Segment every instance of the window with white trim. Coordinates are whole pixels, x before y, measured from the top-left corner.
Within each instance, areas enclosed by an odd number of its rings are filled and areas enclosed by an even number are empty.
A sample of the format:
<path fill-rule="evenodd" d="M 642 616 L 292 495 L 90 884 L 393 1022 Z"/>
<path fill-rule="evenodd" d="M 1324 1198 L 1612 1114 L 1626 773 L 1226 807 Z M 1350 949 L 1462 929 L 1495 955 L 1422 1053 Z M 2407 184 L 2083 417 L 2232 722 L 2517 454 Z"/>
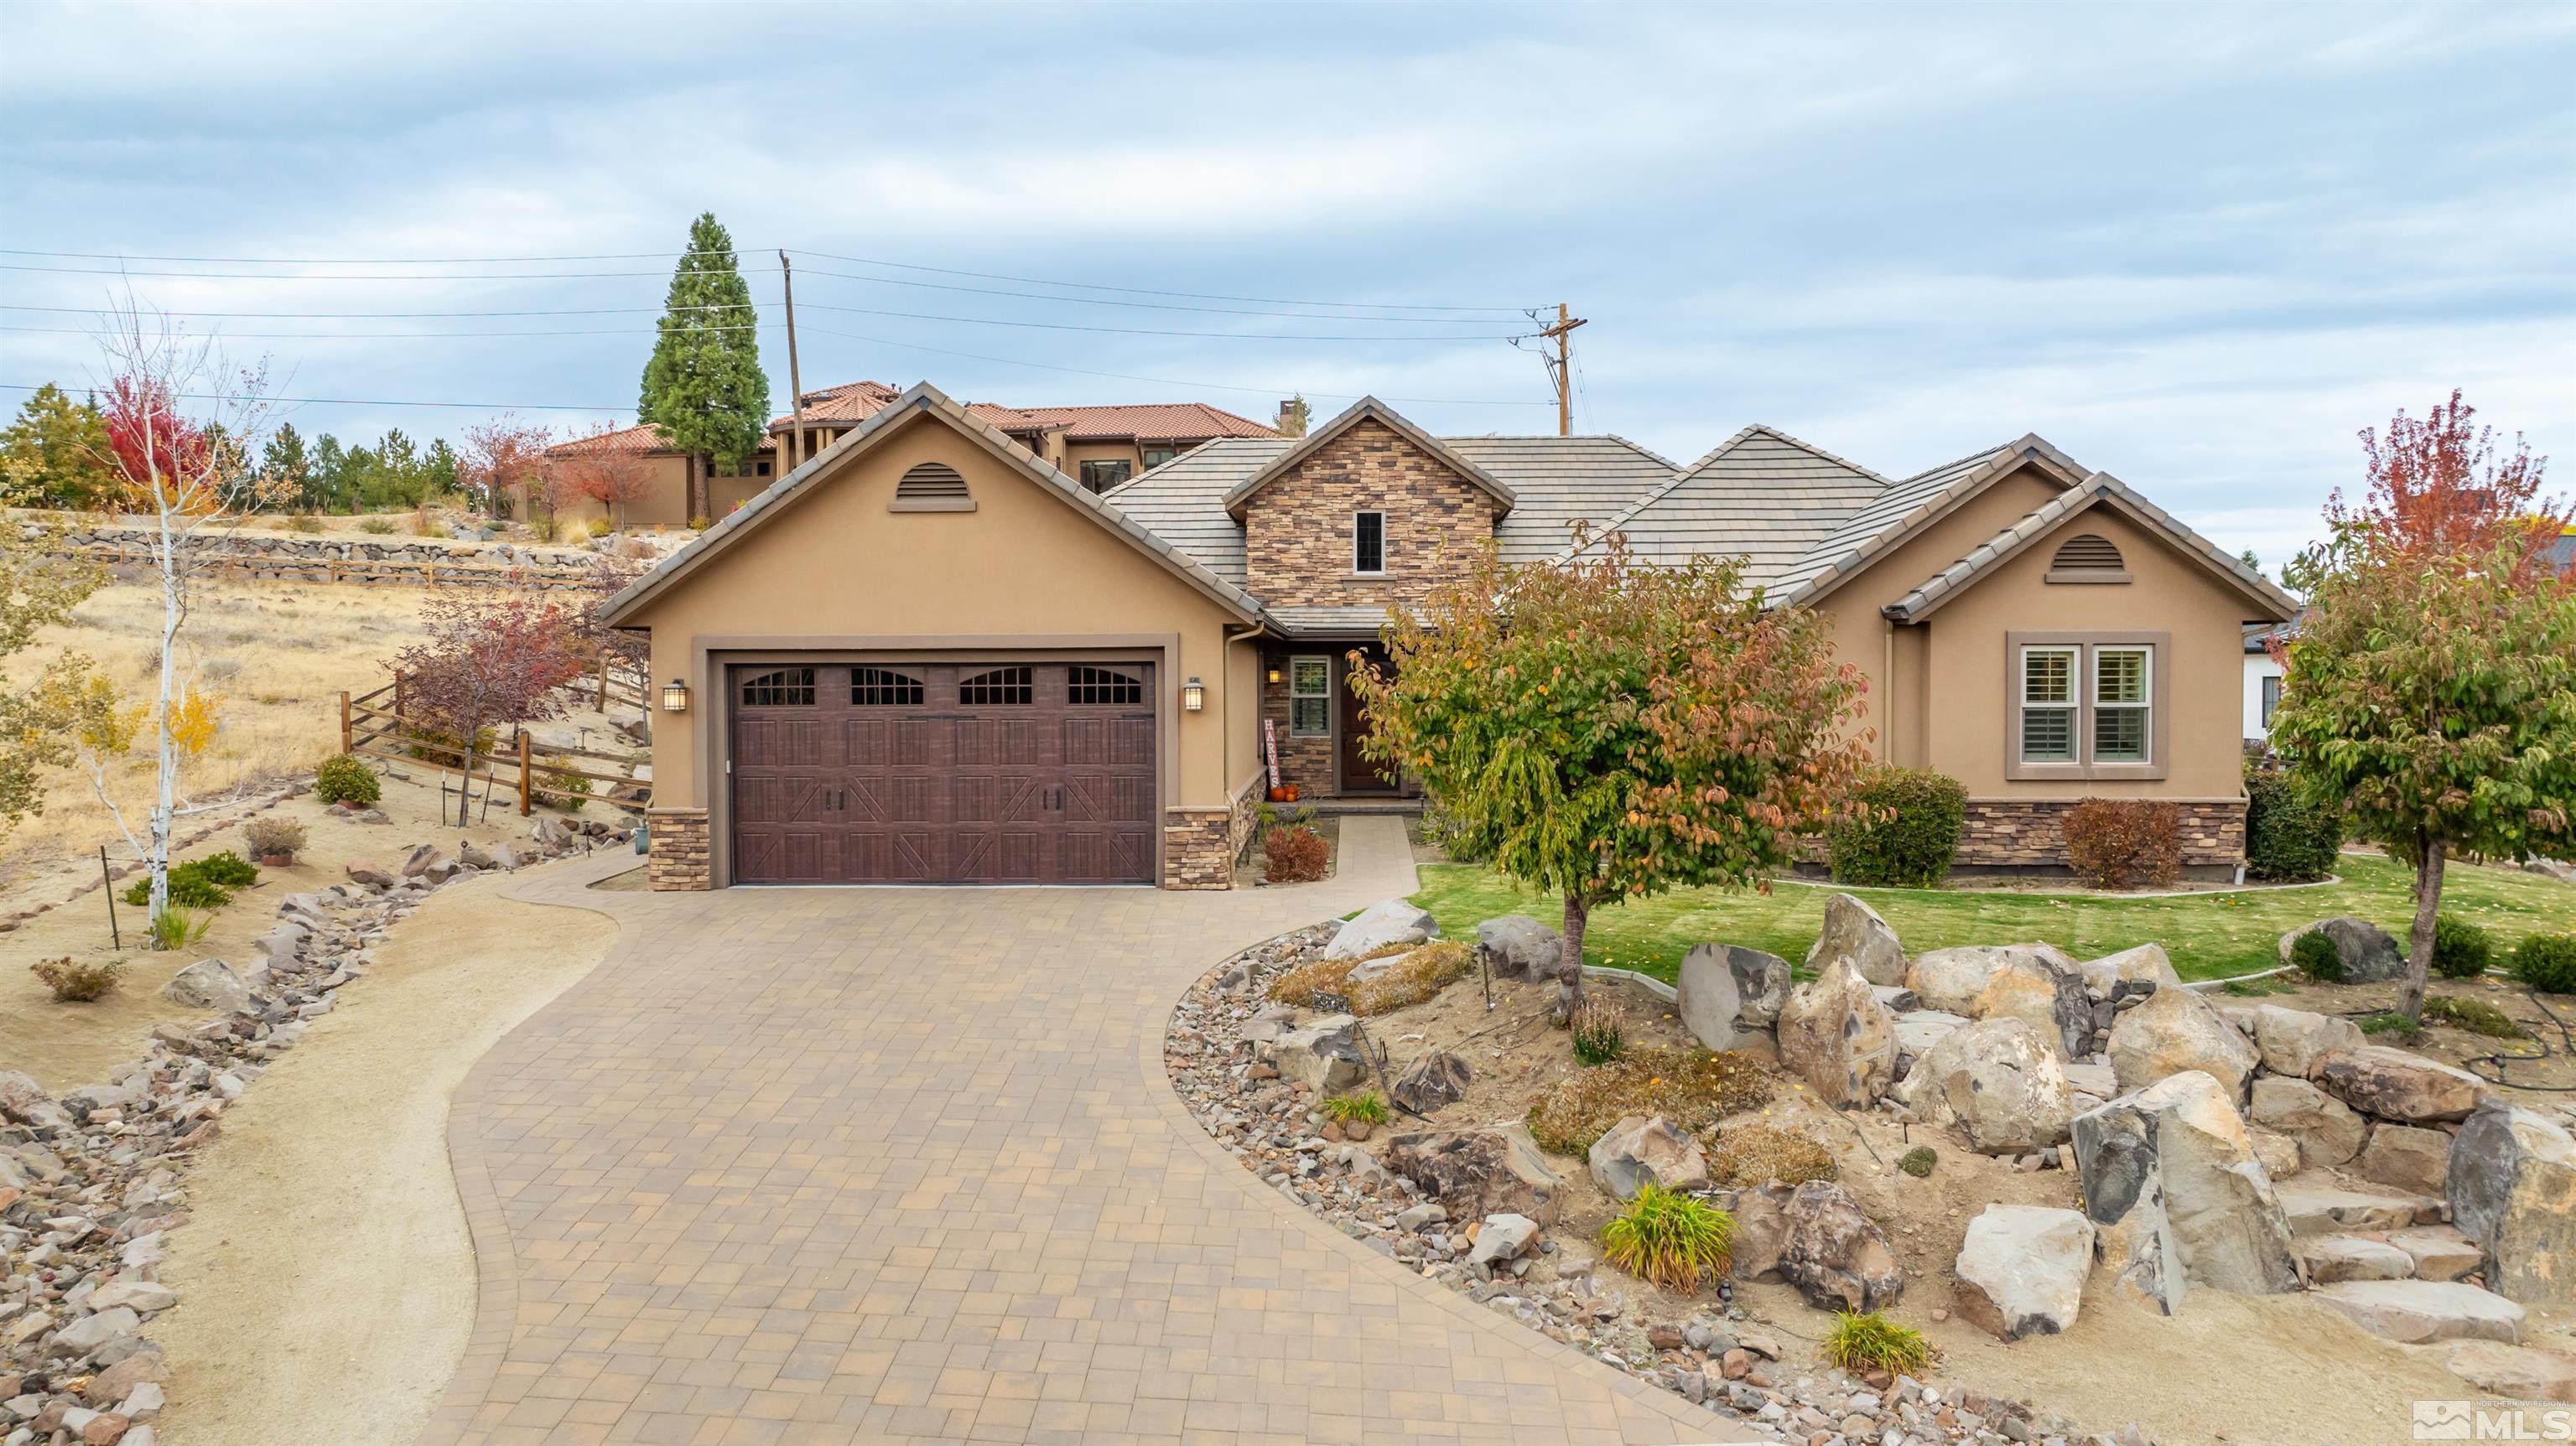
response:
<path fill-rule="evenodd" d="M 1364 574 L 1382 574 L 1385 570 L 1384 513 L 1376 511 L 1355 512 L 1353 526 L 1354 572 Z"/>
<path fill-rule="evenodd" d="M 1328 656 L 1298 656 L 1290 659 L 1290 732 L 1292 737 L 1324 737 L 1330 734 L 1330 686 L 1331 664 Z"/>
<path fill-rule="evenodd" d="M 2283 679 L 2278 675 L 2268 675 L 2260 678 L 2260 720 L 2262 727 L 2268 730 L 2280 705 Z"/>
<path fill-rule="evenodd" d="M 2097 646 L 2092 649 L 2093 707 L 2092 761 L 2103 763 L 2143 763 L 2150 762 L 2152 650 L 2143 646 Z"/>
<path fill-rule="evenodd" d="M 2021 651 L 2021 723 L 2020 756 L 2024 763 L 2078 763 L 2076 749 L 2079 708 L 2075 681 L 2079 650 L 2069 646 L 2025 646 Z"/>

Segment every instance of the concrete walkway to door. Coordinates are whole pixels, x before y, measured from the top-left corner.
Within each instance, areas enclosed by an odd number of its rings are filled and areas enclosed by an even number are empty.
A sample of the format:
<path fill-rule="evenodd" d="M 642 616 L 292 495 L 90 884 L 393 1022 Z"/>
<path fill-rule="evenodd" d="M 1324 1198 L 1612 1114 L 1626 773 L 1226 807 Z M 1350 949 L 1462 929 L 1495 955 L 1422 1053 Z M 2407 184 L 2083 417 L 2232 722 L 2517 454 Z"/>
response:
<path fill-rule="evenodd" d="M 664 895 L 586 889 L 616 862 L 560 866 L 523 883 L 523 898 L 604 910 L 622 925 L 612 957 L 496 1047 L 457 1093 L 449 1140 L 478 1255 L 481 1297 L 470 1349 L 423 1439 L 430 1444 L 638 1442 L 714 1446 L 897 1441 L 1290 1443 L 1371 1441 L 1658 1442 L 1752 1439 L 1740 1428 L 1529 1332 L 1357 1245 L 1263 1186 L 1205 1136 L 1169 1089 L 1159 1049 L 1171 1004 L 1197 975 L 1244 945 L 1415 887 L 1399 819 L 1349 818 L 1337 877 L 1319 885 L 1200 894 L 1134 890 L 750 890 Z"/>

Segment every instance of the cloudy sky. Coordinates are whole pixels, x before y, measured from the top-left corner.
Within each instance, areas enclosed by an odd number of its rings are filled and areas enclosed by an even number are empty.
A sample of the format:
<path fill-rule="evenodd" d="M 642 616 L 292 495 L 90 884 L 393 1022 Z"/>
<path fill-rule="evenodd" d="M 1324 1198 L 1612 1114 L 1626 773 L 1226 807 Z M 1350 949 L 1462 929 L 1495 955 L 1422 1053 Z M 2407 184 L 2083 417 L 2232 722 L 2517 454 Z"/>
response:
<path fill-rule="evenodd" d="M 1020 404 L 1199 398 L 1261 417 L 1293 389 L 1327 412 L 1371 390 L 1442 433 L 1552 431 L 1552 399 L 1540 362 L 1504 339 L 1562 300 L 1579 314 L 1577 429 L 1622 433 L 1679 460 L 1758 420 L 1895 475 L 2033 430 L 2155 496 L 2216 539 L 2279 560 L 2311 533 L 2325 492 L 2356 474 L 2356 429 L 2463 387 L 2488 418 L 2576 465 L 2576 15 L 2574 6 L 1042 7 L 567 5 L 109 8 L 7 2 L 0 32 L 0 384 L 93 379 L 95 310 L 122 290 L 220 335 L 235 354 L 268 354 L 303 432 L 450 434 L 500 404 L 566 429 L 630 408 L 672 258 L 701 209 L 730 227 L 760 301 L 778 300 L 777 249 L 794 250 L 806 386 L 868 377 Z M 787 405 L 786 337 L 770 304 L 759 336 L 778 411 Z"/>

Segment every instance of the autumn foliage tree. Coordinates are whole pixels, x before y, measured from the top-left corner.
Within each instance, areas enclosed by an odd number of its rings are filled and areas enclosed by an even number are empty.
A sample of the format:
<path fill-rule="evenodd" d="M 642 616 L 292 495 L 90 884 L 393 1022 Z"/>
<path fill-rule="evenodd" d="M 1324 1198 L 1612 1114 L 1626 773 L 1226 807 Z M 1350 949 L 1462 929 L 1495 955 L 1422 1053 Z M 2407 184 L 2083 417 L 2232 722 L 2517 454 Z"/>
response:
<path fill-rule="evenodd" d="M 499 417 L 466 428 L 461 456 L 461 480 L 486 513 L 497 513 L 500 498 L 532 483 L 540 474 L 551 435 L 548 428 L 518 422 L 512 413 L 504 412 Z"/>
<path fill-rule="evenodd" d="M 1383 628 L 1392 674 L 1354 666 L 1351 685 L 1372 719 L 1367 754 L 1411 773 L 1455 827 L 1459 846 L 1521 883 L 1562 894 L 1564 935 L 1557 1014 L 1566 1018 L 1582 1003 L 1581 949 L 1592 910 L 1691 884 L 1755 885 L 1792 863 L 1793 842 L 1850 811 L 1869 736 L 1857 728 L 1865 685 L 1851 666 L 1835 662 L 1821 621 L 1805 608 L 1769 607 L 1732 560 L 1699 559 L 1675 568 L 1639 566 L 1616 535 L 1564 565 L 1505 565 L 1490 546 L 1431 596 L 1420 618 L 1399 613 Z"/>
<path fill-rule="evenodd" d="M 2566 503 L 2539 500 L 2545 459 L 2530 456 L 2518 437 L 2506 457 L 2457 393 L 2422 422 L 2399 415 L 2384 436 L 2362 433 L 2369 482 L 2361 503 L 2329 502 L 2330 540 L 2303 555 L 2301 572 L 2312 581 L 2305 618 L 2284 647 L 2285 690 L 2269 736 L 2310 804 L 2342 810 L 2352 835 L 2379 843 L 2417 872 L 2407 971 L 2398 1006 L 2409 1018 L 2420 1014 L 2447 861 L 2459 853 L 2511 859 L 2576 853 L 2576 582 L 2553 571 L 2541 555 L 2567 516 Z"/>
<path fill-rule="evenodd" d="M 386 664 L 397 680 L 405 719 L 455 740 L 463 776 L 471 784 L 480 737 L 501 727 L 559 716 L 564 702 L 554 691 L 580 676 L 590 656 L 582 644 L 590 623 L 583 610 L 530 592 L 511 590 L 468 596 L 440 593 L 424 606 L 420 640 L 405 647 Z M 458 824 L 468 823 L 467 801 L 460 798 Z"/>
<path fill-rule="evenodd" d="M 605 423 L 547 461 L 543 493 L 549 509 L 560 512 L 587 502 L 599 505 L 619 532 L 624 530 L 628 505 L 644 497 L 655 481 L 652 460 L 641 451 L 618 443 L 620 428 Z"/>

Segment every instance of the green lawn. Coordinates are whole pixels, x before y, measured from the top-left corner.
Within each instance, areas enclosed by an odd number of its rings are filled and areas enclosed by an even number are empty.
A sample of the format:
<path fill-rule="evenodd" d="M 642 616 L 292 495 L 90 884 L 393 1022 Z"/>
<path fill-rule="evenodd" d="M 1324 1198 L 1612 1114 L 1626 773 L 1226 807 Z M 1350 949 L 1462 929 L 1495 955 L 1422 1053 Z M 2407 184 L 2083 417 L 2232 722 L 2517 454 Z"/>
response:
<path fill-rule="evenodd" d="M 2278 935 L 2313 919 L 2350 913 L 2377 923 L 2402 939 L 2412 915 L 2409 871 L 2381 857 L 2347 854 L 2339 861 L 2340 883 L 2305 888 L 2144 899 L 1999 891 L 1852 889 L 1888 920 L 1911 953 L 1957 945 L 2044 941 L 2086 960 L 2149 941 L 2162 943 L 2186 979 L 2228 976 L 2276 966 Z M 1596 910 L 1586 933 L 1586 963 L 1635 969 L 1671 981 L 1684 952 L 1701 941 L 1747 945 L 1802 963 L 1818 932 L 1829 889 L 1782 883 L 1770 895 L 1708 888 L 1685 890 Z M 2489 928 L 2501 950 L 2530 934 L 2576 929 L 2576 889 L 2544 877 L 2501 869 L 2453 866 L 2446 881 L 2444 908 Z M 1558 924 L 1562 907 L 1552 895 L 1516 891 L 1508 881 L 1481 866 L 1435 865 L 1420 869 L 1425 886 L 1415 897 L 1451 937 L 1469 938 L 1481 920 L 1516 911 Z"/>

